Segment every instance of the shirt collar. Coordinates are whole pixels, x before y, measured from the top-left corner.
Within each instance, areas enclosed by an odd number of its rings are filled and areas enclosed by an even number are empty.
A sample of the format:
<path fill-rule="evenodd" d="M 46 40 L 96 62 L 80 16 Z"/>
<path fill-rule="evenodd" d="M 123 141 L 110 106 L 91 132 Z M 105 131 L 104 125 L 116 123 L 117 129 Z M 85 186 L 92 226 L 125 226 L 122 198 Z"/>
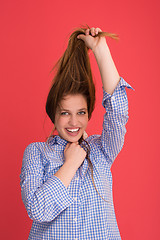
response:
<path fill-rule="evenodd" d="M 65 145 L 69 142 L 68 141 L 62 138 L 58 135 L 54 135 L 54 136 L 49 138 L 49 142 L 51 146 L 52 145 L 57 144 L 63 146 L 67 146 Z M 83 144 L 86 145 L 85 141 L 82 141 Z"/>
<path fill-rule="evenodd" d="M 54 136 L 49 138 L 49 141 L 50 145 L 58 144 L 59 145 L 64 146 L 68 143 L 67 140 L 63 139 L 58 135 L 54 135 Z"/>

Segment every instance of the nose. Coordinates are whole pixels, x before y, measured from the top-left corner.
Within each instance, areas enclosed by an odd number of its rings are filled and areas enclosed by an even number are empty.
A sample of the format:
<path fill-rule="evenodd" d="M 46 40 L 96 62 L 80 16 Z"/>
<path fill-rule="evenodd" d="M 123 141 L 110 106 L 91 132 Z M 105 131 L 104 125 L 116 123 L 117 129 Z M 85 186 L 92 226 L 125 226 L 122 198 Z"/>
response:
<path fill-rule="evenodd" d="M 78 121 L 77 116 L 75 115 L 71 115 L 69 119 L 69 123 L 71 126 L 75 126 L 76 128 Z"/>

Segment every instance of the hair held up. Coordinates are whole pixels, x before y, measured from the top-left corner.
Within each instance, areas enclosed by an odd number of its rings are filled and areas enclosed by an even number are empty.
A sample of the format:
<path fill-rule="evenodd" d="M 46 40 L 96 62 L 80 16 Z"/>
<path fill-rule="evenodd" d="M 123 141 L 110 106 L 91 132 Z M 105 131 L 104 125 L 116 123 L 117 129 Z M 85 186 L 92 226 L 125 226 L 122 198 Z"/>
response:
<path fill-rule="evenodd" d="M 66 95 L 71 94 L 81 94 L 85 97 L 87 101 L 88 111 L 88 116 L 90 120 L 92 113 L 94 109 L 95 101 L 95 88 L 93 80 L 88 52 L 89 48 L 85 45 L 84 41 L 77 38 L 78 34 L 85 34 L 86 29 L 91 28 L 87 25 L 75 29 L 69 37 L 68 44 L 67 48 L 61 58 L 57 62 L 53 68 L 53 70 L 56 66 L 56 73 L 53 79 L 49 93 L 47 98 L 46 107 L 46 111 L 50 119 L 54 124 L 56 110 L 59 106 L 60 102 Z M 114 39 L 118 39 L 118 35 L 105 32 L 99 32 L 96 36 L 101 37 L 106 36 L 110 37 Z"/>

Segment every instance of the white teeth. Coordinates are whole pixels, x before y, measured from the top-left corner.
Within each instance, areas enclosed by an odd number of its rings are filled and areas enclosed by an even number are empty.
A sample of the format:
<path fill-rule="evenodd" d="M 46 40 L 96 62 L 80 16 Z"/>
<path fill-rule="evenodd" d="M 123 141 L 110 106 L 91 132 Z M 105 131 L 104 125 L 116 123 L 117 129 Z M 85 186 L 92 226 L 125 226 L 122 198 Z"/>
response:
<path fill-rule="evenodd" d="M 80 129 L 78 128 L 76 129 L 67 129 L 67 131 L 72 132 L 76 132 Z"/>

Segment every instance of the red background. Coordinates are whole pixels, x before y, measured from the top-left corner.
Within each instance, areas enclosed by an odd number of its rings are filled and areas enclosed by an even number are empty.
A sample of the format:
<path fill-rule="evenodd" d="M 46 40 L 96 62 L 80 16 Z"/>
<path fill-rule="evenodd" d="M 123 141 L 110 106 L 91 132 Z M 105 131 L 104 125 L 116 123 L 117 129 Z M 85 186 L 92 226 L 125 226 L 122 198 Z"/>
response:
<path fill-rule="evenodd" d="M 0 42 L 0 77 L 1 81 L 0 94 L 1 130 L 0 149 L 0 187 L 1 191 L 0 206 L 0 227 L 1 239 L 14 239 L 18 240 L 27 239 L 32 222 L 29 218 L 21 199 L 19 179 L 24 149 L 30 143 L 34 141 L 44 141 L 51 129 L 51 125 L 45 113 L 45 103 L 51 80 L 49 73 L 56 60 L 60 57 L 66 47 L 68 36 L 73 28 L 86 23 L 90 26 L 99 27 L 103 30 L 118 33 L 120 37 L 120 42 L 107 40 L 120 75 L 132 85 L 135 91 L 127 90 L 129 102 L 129 120 L 127 124 L 127 132 L 123 149 L 112 166 L 114 199 L 116 215 L 122 238 L 126 240 L 156 240 L 160 239 L 160 230 L 159 225 L 160 209 L 159 205 L 160 199 L 159 186 L 160 180 L 159 145 L 158 147 L 160 130 L 159 123 L 159 89 L 160 85 L 159 74 L 160 37 L 159 26 L 159 14 L 160 4 L 158 0 L 146 1 L 141 0 L 135 1 L 116 0 L 108 1 L 104 0 L 94 1 L 53 1 L 49 0 L 43 1 L 25 0 L 0 0 L 0 26 L 1 33 Z M 101 105 L 102 97 L 100 74 L 93 55 L 90 54 L 97 90 L 97 99 L 96 108 L 88 127 L 88 134 L 101 133 L 103 115 L 104 111 Z"/>

